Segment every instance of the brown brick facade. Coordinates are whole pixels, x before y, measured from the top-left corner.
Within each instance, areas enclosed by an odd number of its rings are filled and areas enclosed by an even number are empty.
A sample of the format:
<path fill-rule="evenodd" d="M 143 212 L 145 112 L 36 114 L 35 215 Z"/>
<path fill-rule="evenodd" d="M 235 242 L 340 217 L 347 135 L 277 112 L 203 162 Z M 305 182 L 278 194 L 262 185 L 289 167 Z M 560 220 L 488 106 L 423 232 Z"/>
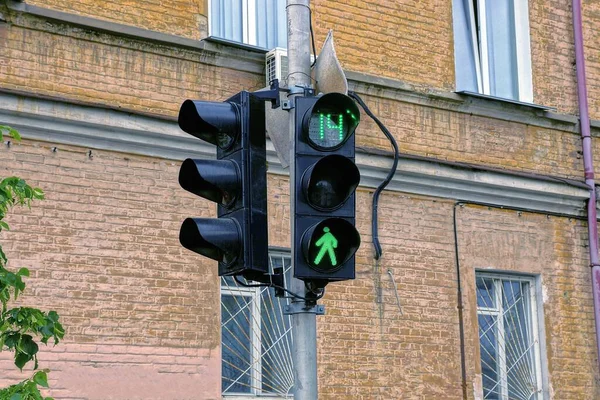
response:
<path fill-rule="evenodd" d="M 0 177 L 16 174 L 45 189 L 47 200 L 16 211 L 7 219 L 12 228 L 0 238 L 13 267 L 30 266 L 29 292 L 22 303 L 58 310 L 67 329 L 64 344 L 40 350 L 40 364 L 52 369 L 49 394 L 59 399 L 221 399 L 219 283 L 215 264 L 184 250 L 176 237 L 184 217 L 214 215 L 214 206 L 183 191 L 177 183 L 179 161 L 24 138 L 23 143 L 0 148 Z M 380 203 L 380 238 L 385 256 L 377 264 L 371 256 L 371 189 L 362 187 L 357 194 L 357 223 L 363 243 L 357 255 L 357 280 L 329 285 L 323 301 L 328 313 L 318 319 L 320 399 L 462 399 L 462 382 L 453 214 L 456 201 L 384 191 Z M 0 87 L 5 90 L 174 118 L 183 98 L 221 100 L 238 91 L 263 87 L 264 75 L 218 65 L 209 52 L 95 31 L 14 11 L 4 13 L 8 23 L 0 23 Z M 463 288 L 467 398 L 479 400 L 481 383 L 475 291 L 475 270 L 513 271 L 541 279 L 548 377 L 551 399 L 599 399 L 600 393 L 588 259 L 586 223 L 580 219 L 467 205 L 457 207 L 458 250 Z M 545 119 L 544 113 L 530 112 L 543 124 L 512 120 L 504 110 L 495 118 L 471 113 L 462 103 L 430 97 L 426 105 L 373 88 L 359 93 L 395 136 L 403 153 L 512 171 L 582 180 L 581 140 L 575 126 Z M 314 0 L 312 7 L 317 44 L 334 27 L 337 53 L 346 70 L 400 80 L 413 86 L 418 95 L 453 91 L 454 73 L 451 1 L 351 2 Z M 529 0 L 530 14 L 534 101 L 574 116 L 577 107 L 570 5 L 559 1 Z M 206 37 L 206 0 L 167 2 L 144 0 L 122 2 L 28 0 L 27 4 L 193 39 Z M 289 182 L 286 176 L 269 175 L 269 244 L 289 248 Z M 600 21 L 598 4 L 584 3 L 591 117 L 600 119 L 600 62 L 596 54 L 600 39 L 594 32 Z M 389 144 L 364 113 L 357 135 L 357 146 L 368 151 L 389 150 Z M 1 353 L 0 387 L 21 377 L 10 364 L 10 354 Z M 596 170 L 600 162 L 600 143 L 594 139 Z M 392 277 L 397 286 L 400 303 L 398 307 Z"/>

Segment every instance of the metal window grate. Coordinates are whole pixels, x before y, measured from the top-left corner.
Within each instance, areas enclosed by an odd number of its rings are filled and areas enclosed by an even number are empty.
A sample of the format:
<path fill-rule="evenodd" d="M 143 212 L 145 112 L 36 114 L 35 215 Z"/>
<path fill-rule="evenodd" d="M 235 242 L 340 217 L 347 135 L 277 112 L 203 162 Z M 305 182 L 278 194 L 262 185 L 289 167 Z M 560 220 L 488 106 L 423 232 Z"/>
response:
<path fill-rule="evenodd" d="M 275 298 L 272 289 L 266 287 L 250 288 L 240 285 L 231 277 L 221 277 L 222 377 L 222 391 L 224 395 L 233 394 L 240 396 L 256 397 L 261 395 L 279 398 L 289 397 L 293 383 L 291 322 L 289 316 L 282 314 L 287 299 Z M 283 267 L 287 274 L 290 269 L 290 255 L 282 253 L 271 253 L 270 258 L 271 268 Z"/>
<path fill-rule="evenodd" d="M 510 399 L 525 400 L 542 399 L 539 337 L 537 319 L 537 301 L 533 278 L 478 274 L 476 278 L 479 333 L 482 377 L 483 383 L 483 395 L 485 399 L 502 400 Z"/>

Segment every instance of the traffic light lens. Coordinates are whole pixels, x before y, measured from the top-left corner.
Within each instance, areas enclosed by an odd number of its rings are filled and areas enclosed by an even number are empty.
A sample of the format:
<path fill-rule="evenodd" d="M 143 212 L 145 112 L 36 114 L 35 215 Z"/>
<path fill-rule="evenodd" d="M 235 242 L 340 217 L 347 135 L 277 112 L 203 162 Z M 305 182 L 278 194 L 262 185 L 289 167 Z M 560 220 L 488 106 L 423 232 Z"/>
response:
<path fill-rule="evenodd" d="M 305 194 L 308 202 L 313 208 L 323 211 L 329 211 L 337 209 L 344 204 L 349 197 L 356 189 L 360 180 L 360 174 L 355 164 L 349 158 L 338 155 L 329 155 L 319 160 L 305 172 L 304 181 Z"/>
<path fill-rule="evenodd" d="M 337 110 L 331 109 L 322 109 L 312 113 L 309 123 L 309 139 L 313 145 L 319 148 L 326 149 L 335 149 L 345 141 L 349 132 L 349 120 L 351 117 L 352 113 L 341 113 Z"/>
<path fill-rule="evenodd" d="M 337 271 L 354 255 L 360 244 L 360 237 L 355 227 L 349 222 L 340 218 L 329 218 L 313 226 L 306 231 L 303 238 L 303 250 L 306 260 L 313 269 L 325 273 Z"/>
<path fill-rule="evenodd" d="M 234 134 L 218 133 L 216 137 L 217 142 L 217 146 L 222 149 L 227 149 L 231 146 L 234 141 Z"/>

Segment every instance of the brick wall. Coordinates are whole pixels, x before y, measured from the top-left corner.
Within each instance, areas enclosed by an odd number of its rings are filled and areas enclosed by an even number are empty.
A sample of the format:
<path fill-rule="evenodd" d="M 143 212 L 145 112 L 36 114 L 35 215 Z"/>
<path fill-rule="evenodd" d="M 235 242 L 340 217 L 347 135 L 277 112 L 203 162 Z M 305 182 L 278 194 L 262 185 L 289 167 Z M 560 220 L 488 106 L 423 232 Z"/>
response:
<path fill-rule="evenodd" d="M 402 152 L 409 154 L 433 157 L 439 159 L 463 162 L 505 169 L 582 179 L 583 173 L 583 164 L 577 153 L 581 150 L 581 139 L 578 133 L 542 127 L 504 120 L 456 112 L 451 109 L 442 109 L 407 103 L 375 96 L 361 95 L 370 108 L 394 135 Z M 390 150 L 390 144 L 372 120 L 363 113 L 361 117 L 361 123 L 357 130 L 357 146 L 367 148 Z M 600 157 L 600 142 L 594 141 L 594 156 Z M 600 158 L 595 164 L 598 169 Z"/>
<path fill-rule="evenodd" d="M 548 358 L 549 381 L 551 397 L 557 399 L 591 399 L 600 397 L 600 387 L 598 379 L 593 310 L 591 291 L 591 278 L 587 245 L 587 226 L 580 221 L 537 214 L 504 211 L 471 206 L 457 209 L 461 269 L 464 286 L 465 321 L 467 344 L 467 360 L 478 359 L 475 286 L 474 269 L 496 270 L 537 275 L 541 281 L 546 341 L 542 345 Z M 480 366 L 471 364 L 469 368 L 469 384 L 477 383 L 481 373 Z"/>
<path fill-rule="evenodd" d="M 402 80 L 411 83 L 419 90 L 454 90 L 454 57 L 451 2 L 442 0 L 418 1 L 349 1 L 337 2 L 314 0 L 311 4 L 313 11 L 313 22 L 318 48 L 330 28 L 334 30 L 337 53 L 345 69 Z M 577 114 L 577 99 L 571 3 L 558 0 L 529 0 L 534 102 L 557 108 L 560 112 Z M 28 0 L 28 4 L 194 39 L 202 39 L 208 35 L 208 0 L 181 0 L 162 3 L 157 0 L 133 0 L 126 3 L 115 1 L 101 2 L 86 0 L 67 4 L 56 0 Z M 597 55 L 600 47 L 600 39 L 594 30 L 600 21 L 600 5 L 596 2 L 583 2 L 584 36 L 589 88 L 590 116 L 594 119 L 600 119 L 600 87 L 596 78 L 600 73 L 600 59 Z"/>
<path fill-rule="evenodd" d="M 403 80 L 414 84 L 423 89 L 431 87 L 450 91 L 454 89 L 454 76 L 452 18 L 451 2 L 438 0 L 425 2 L 416 0 L 396 1 L 387 0 L 383 1 L 334 1 L 316 0 L 311 3 L 313 10 L 313 21 L 318 49 L 329 30 L 333 28 L 337 55 L 345 69 Z"/>
<path fill-rule="evenodd" d="M 207 8 L 209 0 L 172 0 L 165 2 L 158 0 L 131 0 L 125 1 L 112 0 L 99 2 L 94 0 L 86 0 L 67 3 L 55 0 L 29 0 L 25 3 L 54 10 L 108 21 L 193 39 L 200 39 L 208 36 Z"/>
<path fill-rule="evenodd" d="M 539 0 L 529 0 L 534 98 L 534 102 L 556 108 L 561 112 L 573 114 L 578 114 L 577 91 L 573 29 L 572 3 L 567 1 L 553 0 L 549 1 Z M 597 33 L 597 28 L 600 21 L 600 3 L 592 1 L 582 1 L 584 48 L 586 63 L 590 117 L 594 119 L 600 119 L 600 87 L 597 80 L 600 75 L 600 59 L 597 52 L 600 47 L 600 39 Z"/>
<path fill-rule="evenodd" d="M 452 215 L 453 203 L 432 199 L 409 197 L 398 194 L 384 194 L 380 206 L 380 238 L 385 253 L 378 266 L 373 260 L 369 232 L 368 193 L 362 191 L 359 197 L 359 225 L 363 242 L 357 258 L 357 280 L 328 286 L 324 301 L 328 315 L 319 318 L 319 347 L 320 399 L 381 399 L 400 398 L 407 399 L 462 399 L 459 329 L 457 307 L 457 288 Z M 587 235 L 585 224 L 577 220 L 471 206 L 457 208 L 458 245 L 463 286 L 464 321 L 466 345 L 467 392 L 470 399 L 480 399 L 481 373 L 475 291 L 475 269 L 519 273 L 540 277 L 542 287 L 542 304 L 546 339 L 541 346 L 548 359 L 549 391 L 555 399 L 592 399 L 600 396 L 594 337 L 594 321 L 586 243 Z M 389 270 L 395 279 L 402 311 L 398 307 Z"/>
<path fill-rule="evenodd" d="M 49 149 L 56 144 L 26 141 L 0 152 L 0 177 L 15 173 L 46 189 L 48 199 L 11 215 L 12 230 L 3 234 L 2 241 L 13 266 L 29 266 L 33 274 L 23 303 L 58 309 L 68 330 L 64 345 L 41 350 L 40 361 L 54 370 L 51 376 L 52 394 L 58 398 L 198 398 L 220 398 L 219 298 L 216 265 L 182 249 L 177 240 L 179 225 L 193 203 L 197 216 L 214 214 L 214 207 L 185 193 L 176 183 L 178 162 L 97 150 L 90 159 L 87 148 L 58 145 L 58 153 Z M 324 301 L 328 315 L 319 319 L 319 370 L 321 399 L 461 398 L 460 353 L 452 224 L 452 202 L 385 193 L 380 201 L 380 233 L 385 257 L 375 265 L 370 244 L 370 190 L 359 190 L 356 219 L 364 242 L 357 255 L 357 280 L 329 286 Z M 142 112 L 174 116 L 184 98 L 223 99 L 239 90 L 262 87 L 263 76 L 210 65 L 206 54 L 132 40 L 22 16 L 13 24 L 0 23 L 0 87 Z M 464 291 L 468 398 L 474 398 L 480 377 L 475 303 L 474 268 L 487 268 L 540 275 L 545 292 L 544 309 L 549 378 L 554 399 L 600 398 L 596 361 L 585 226 L 581 221 L 467 206 L 458 210 L 459 248 Z M 334 27 L 338 54 L 346 69 L 408 81 L 419 90 L 451 91 L 455 85 L 450 2 L 330 2 L 315 0 L 313 18 L 318 43 Z M 576 133 L 467 114 L 445 103 L 423 106 L 371 95 L 363 98 L 390 129 L 406 153 L 581 180 L 580 139 Z M 570 9 L 564 2 L 530 0 L 535 101 L 572 114 L 576 108 Z M 27 3 L 192 38 L 202 37 L 206 1 L 181 1 L 158 6 L 156 2 L 76 2 L 67 6 L 52 0 L 31 1 Z M 270 244 L 289 247 L 289 188 L 286 177 L 269 177 Z M 600 16 L 597 4 L 585 3 L 585 15 L 591 115 L 600 119 L 598 39 L 593 30 Z M 389 145 L 365 115 L 357 134 L 357 146 L 387 150 Z M 0 386 L 23 375 L 14 372 L 6 354 L 0 354 Z M 596 165 L 600 165 L 600 147 L 595 140 Z M 402 313 L 397 303 L 392 277 L 397 285 Z"/>
<path fill-rule="evenodd" d="M 461 399 L 460 374 L 460 356 L 458 338 L 458 319 L 456 311 L 456 282 L 453 261 L 453 243 L 451 227 L 451 205 L 421 198 L 412 198 L 397 194 L 383 194 L 379 205 L 380 239 L 384 254 L 378 266 L 372 258 L 373 250 L 370 233 L 370 192 L 360 190 L 357 203 L 357 217 L 362 243 L 357 256 L 357 280 L 329 285 L 324 300 L 327 315 L 318 319 L 320 399 L 429 399 L 434 398 Z M 397 285 L 401 311 L 398 306 L 392 276 Z"/>
<path fill-rule="evenodd" d="M 200 98 L 223 99 L 240 90 L 258 88 L 262 82 L 257 75 L 212 66 L 199 62 L 198 55 L 187 51 L 170 50 L 155 52 L 154 48 L 130 42 L 116 46 L 107 36 L 108 44 L 85 35 L 66 36 L 4 24 L 0 24 L 0 60 L 0 84 L 3 88 L 29 91 L 42 95 L 57 96 L 85 102 L 158 114 L 175 115 L 182 101 L 187 98 Z"/>
<path fill-rule="evenodd" d="M 212 216 L 215 207 L 186 193 L 176 185 L 177 162 L 103 151 L 93 151 L 90 159 L 86 148 L 60 145 L 55 153 L 50 143 L 25 141 L 1 150 L 0 176 L 16 173 L 45 189 L 48 198 L 29 209 L 18 209 L 7 219 L 13 229 L 3 234 L 2 242 L 13 266 L 27 266 L 32 269 L 28 292 L 22 303 L 59 311 L 68 333 L 60 346 L 40 349 L 40 365 L 51 368 L 51 394 L 59 398 L 97 399 L 218 398 L 220 377 L 219 307 L 216 265 L 182 249 L 176 238 L 180 221 L 189 214 L 191 204 L 197 216 Z M 370 191 L 360 189 L 357 201 L 357 223 L 363 243 L 357 255 L 357 280 L 328 286 L 324 302 L 328 315 L 319 318 L 319 359 L 320 399 L 461 398 L 460 354 L 451 202 L 385 192 L 380 203 L 380 238 L 385 254 L 378 266 L 373 260 L 370 231 Z M 595 361 L 594 328 L 584 223 L 575 220 L 475 207 L 459 208 L 457 216 L 464 296 L 469 396 L 473 395 L 480 373 L 475 309 L 474 268 L 540 274 L 545 291 L 544 310 L 550 384 L 557 399 L 593 398 L 600 395 Z M 289 194 L 287 177 L 269 176 L 269 217 L 271 245 L 289 246 Z M 15 371 L 6 353 L 2 355 L 0 386 L 23 376 Z M 401 309 L 397 303 L 392 276 L 397 286 Z"/>
<path fill-rule="evenodd" d="M 40 363 L 57 371 L 51 375 L 57 397 L 106 399 L 143 398 L 162 398 L 177 383 L 182 398 L 217 399 L 220 394 L 220 338 L 218 278 L 214 264 L 200 259 L 180 246 L 177 234 L 188 207 L 194 207 L 198 217 L 214 214 L 214 207 L 187 194 L 177 184 L 178 165 L 170 161 L 98 151 L 90 158 L 85 148 L 58 145 L 58 152 L 51 152 L 51 144 L 26 142 L 1 149 L 0 177 L 16 174 L 45 189 L 47 199 L 33 205 L 31 209 L 16 209 L 7 220 L 12 229 L 2 235 L 2 243 L 13 268 L 28 266 L 32 272 L 27 295 L 22 300 L 24 304 L 58 311 L 67 330 L 64 344 L 54 348 L 42 348 Z M 17 377 L 8 361 L 9 354 L 2 353 L 0 386 Z M 152 392 L 160 386 L 164 392 Z"/>

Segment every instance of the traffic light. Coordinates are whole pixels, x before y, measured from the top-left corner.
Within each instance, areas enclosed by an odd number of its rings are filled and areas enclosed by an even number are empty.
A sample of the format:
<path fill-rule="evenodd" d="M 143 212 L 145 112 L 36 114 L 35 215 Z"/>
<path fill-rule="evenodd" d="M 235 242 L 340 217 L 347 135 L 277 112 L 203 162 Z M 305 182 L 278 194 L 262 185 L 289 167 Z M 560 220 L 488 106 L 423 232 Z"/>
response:
<path fill-rule="evenodd" d="M 224 102 L 214 102 L 186 100 L 181 106 L 178 119 L 179 126 L 183 131 L 218 147 L 216 160 L 187 159 L 182 163 L 179 175 L 179 182 L 182 188 L 217 204 L 217 218 L 186 218 L 180 229 L 180 242 L 185 248 L 217 261 L 219 275 L 242 275 L 248 279 L 259 281 L 268 281 L 268 247 L 266 191 L 265 102 L 244 90 Z"/>
<path fill-rule="evenodd" d="M 355 278 L 355 266 L 354 255 L 360 244 L 360 236 L 355 227 L 355 192 L 360 180 L 360 174 L 354 162 L 355 152 L 354 131 L 358 125 L 360 116 L 358 108 L 350 97 L 339 93 L 331 93 L 316 97 L 296 97 L 295 118 L 295 164 L 294 168 L 295 192 L 294 249 L 294 277 L 311 282 L 323 288 L 328 282 Z"/>

